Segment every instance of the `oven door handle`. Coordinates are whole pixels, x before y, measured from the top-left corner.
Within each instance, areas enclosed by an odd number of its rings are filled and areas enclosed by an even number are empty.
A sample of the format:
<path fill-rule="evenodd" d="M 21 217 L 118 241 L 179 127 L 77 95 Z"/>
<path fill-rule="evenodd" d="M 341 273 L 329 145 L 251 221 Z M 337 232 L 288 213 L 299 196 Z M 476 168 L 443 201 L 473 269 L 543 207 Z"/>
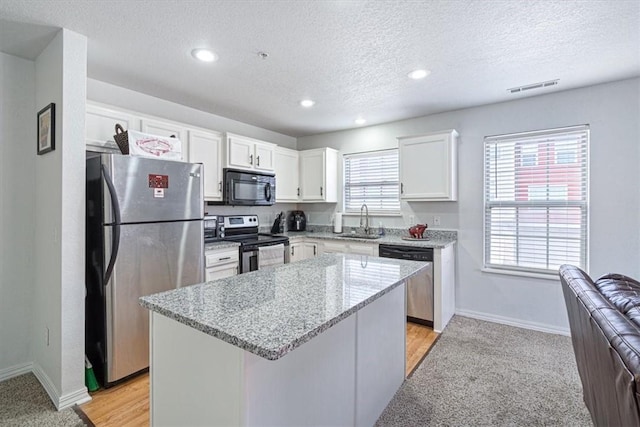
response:
<path fill-rule="evenodd" d="M 113 183 L 108 173 L 102 164 L 101 169 L 110 195 L 111 203 L 114 219 L 113 225 L 111 254 L 109 262 L 104 275 L 103 284 L 106 287 L 112 275 L 114 266 L 118 255 L 120 239 L 121 213 L 118 201 Z"/>

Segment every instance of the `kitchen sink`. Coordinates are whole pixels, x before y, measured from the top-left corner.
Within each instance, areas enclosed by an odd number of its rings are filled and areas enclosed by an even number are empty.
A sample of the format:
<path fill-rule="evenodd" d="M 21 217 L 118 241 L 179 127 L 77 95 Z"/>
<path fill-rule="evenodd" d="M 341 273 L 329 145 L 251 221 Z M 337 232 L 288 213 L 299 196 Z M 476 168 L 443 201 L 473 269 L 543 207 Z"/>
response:
<path fill-rule="evenodd" d="M 374 234 L 352 233 L 343 233 L 345 234 L 340 234 L 335 237 L 344 238 L 351 238 L 368 239 L 372 240 L 373 239 L 378 239 L 382 236 L 375 234 Z"/>

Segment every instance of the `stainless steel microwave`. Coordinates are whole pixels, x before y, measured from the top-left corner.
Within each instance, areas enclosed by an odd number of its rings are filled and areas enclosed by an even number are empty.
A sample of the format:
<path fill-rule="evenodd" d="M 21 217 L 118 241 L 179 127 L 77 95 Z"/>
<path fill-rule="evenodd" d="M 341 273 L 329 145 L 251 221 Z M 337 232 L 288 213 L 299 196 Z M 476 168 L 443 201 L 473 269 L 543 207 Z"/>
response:
<path fill-rule="evenodd" d="M 229 205 L 262 206 L 274 205 L 275 201 L 275 174 L 261 173 L 225 168 L 223 171 L 223 198 L 224 204 Z"/>

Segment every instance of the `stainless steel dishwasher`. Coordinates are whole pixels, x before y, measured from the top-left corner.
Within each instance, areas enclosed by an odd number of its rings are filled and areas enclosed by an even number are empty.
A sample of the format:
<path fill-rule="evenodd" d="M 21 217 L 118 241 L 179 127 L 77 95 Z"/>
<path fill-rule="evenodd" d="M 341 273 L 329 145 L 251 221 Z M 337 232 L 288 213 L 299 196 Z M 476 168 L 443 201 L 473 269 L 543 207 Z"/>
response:
<path fill-rule="evenodd" d="M 390 258 L 422 261 L 428 263 L 428 267 L 425 272 L 408 279 L 406 287 L 407 303 L 407 320 L 433 327 L 434 311 L 433 257 L 433 248 L 426 248 L 410 246 L 379 244 L 379 256 Z"/>

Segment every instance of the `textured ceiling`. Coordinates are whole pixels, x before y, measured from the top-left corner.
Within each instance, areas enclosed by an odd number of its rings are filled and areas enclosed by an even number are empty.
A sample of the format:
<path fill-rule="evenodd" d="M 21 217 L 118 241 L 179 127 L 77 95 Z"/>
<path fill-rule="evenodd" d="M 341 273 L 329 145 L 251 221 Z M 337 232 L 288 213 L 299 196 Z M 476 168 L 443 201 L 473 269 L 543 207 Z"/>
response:
<path fill-rule="evenodd" d="M 616 80 L 640 75 L 640 1 L 587 1 L 583 0 L 539 1 L 354 1 L 71 1 L 1 0 L 0 5 L 0 51 L 33 59 L 60 26 L 88 36 L 88 72 L 90 77 L 293 136 L 301 136 L 355 127 L 354 119 L 360 115 L 375 124 Z M 209 65 L 196 62 L 189 53 L 195 47 L 211 47 L 221 59 Z M 558 86 L 517 94 L 507 93 L 507 88 L 560 78 Z M 406 78 L 408 72 L 419 67 L 433 71 L 429 77 L 418 82 Z M 302 109 L 297 102 L 308 97 L 317 101 L 312 109 Z M 257 57 L 260 50 L 270 53 L 266 61 Z"/>

